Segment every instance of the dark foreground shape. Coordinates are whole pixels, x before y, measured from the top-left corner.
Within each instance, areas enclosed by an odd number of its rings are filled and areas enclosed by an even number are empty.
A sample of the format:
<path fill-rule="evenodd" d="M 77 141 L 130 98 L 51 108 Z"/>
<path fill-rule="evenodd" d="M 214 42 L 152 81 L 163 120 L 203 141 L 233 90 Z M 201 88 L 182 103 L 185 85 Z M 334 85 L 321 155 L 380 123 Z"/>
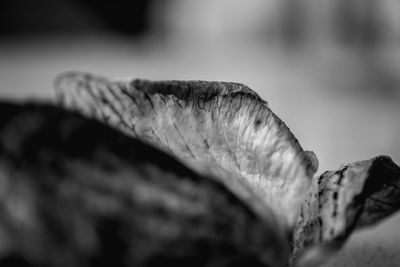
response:
<path fill-rule="evenodd" d="M 0 266 L 208 266 L 281 266 L 288 258 L 288 242 L 276 221 L 273 213 L 263 214 L 245 204 L 215 179 L 198 174 L 163 152 L 139 141 L 128 137 L 98 122 L 86 119 L 77 114 L 50 106 L 33 104 L 19 105 L 2 103 L 0 107 Z"/>

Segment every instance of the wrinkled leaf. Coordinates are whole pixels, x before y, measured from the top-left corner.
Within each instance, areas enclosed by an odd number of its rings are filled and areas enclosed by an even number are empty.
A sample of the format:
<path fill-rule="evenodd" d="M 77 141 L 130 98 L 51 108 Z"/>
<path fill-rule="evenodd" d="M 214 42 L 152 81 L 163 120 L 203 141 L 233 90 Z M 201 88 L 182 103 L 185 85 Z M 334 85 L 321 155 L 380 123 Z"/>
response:
<path fill-rule="evenodd" d="M 312 262 L 320 262 L 329 254 L 336 252 L 344 243 L 353 230 L 372 225 L 389 216 L 400 209 L 400 169 L 388 156 L 380 156 L 372 159 L 348 164 L 335 171 L 327 171 L 313 181 L 311 190 L 302 207 L 294 235 L 294 242 L 292 246 L 292 262 L 296 261 L 301 255 L 300 266 L 310 266 Z"/>
<path fill-rule="evenodd" d="M 64 107 L 75 109 L 112 125 L 135 137 L 157 146 L 186 161 L 205 162 L 213 169 L 220 168 L 224 174 L 227 170 L 231 174 L 228 179 L 236 179 L 246 183 L 269 204 L 280 217 L 284 218 L 283 222 L 290 226 L 295 224 L 300 206 L 309 187 L 311 177 L 316 170 L 288 128 L 268 107 L 266 103 L 254 92 L 242 84 L 221 82 L 187 81 L 171 81 L 153 82 L 144 80 L 120 81 L 110 81 L 105 78 L 83 73 L 71 72 L 60 76 L 56 82 L 56 88 L 60 102 Z"/>
<path fill-rule="evenodd" d="M 92 116 L 129 134 L 163 149 L 201 170 L 208 169 L 222 179 L 225 184 L 249 203 L 254 201 L 249 193 L 240 191 L 241 181 L 250 186 L 256 194 L 260 194 L 288 224 L 289 228 L 296 222 L 292 243 L 292 253 L 289 261 L 292 265 L 296 263 L 300 266 L 314 266 L 339 249 L 353 230 L 374 224 L 398 210 L 399 206 L 399 182 L 400 178 L 398 167 L 387 157 L 378 157 L 370 160 L 350 164 L 334 172 L 326 172 L 320 177 L 315 177 L 306 199 L 303 194 L 308 190 L 309 179 L 318 168 L 318 160 L 313 152 L 302 150 L 297 141 L 286 126 L 274 115 L 265 102 L 246 86 L 234 83 L 191 81 L 172 81 L 152 82 L 143 80 L 123 81 L 111 81 L 105 78 L 88 74 L 75 72 L 62 75 L 57 79 L 56 88 L 60 102 L 63 107 L 78 110 L 88 116 Z M 199 168 L 197 162 L 205 163 Z M 301 214 L 297 213 L 301 205 Z"/>
<path fill-rule="evenodd" d="M 84 118 L 80 115 L 49 106 L 34 104 L 18 105 L 1 103 L 0 112 L 0 266 L 248 266 L 281 266 L 286 262 L 289 248 L 285 232 L 268 206 L 246 204 L 212 176 L 205 176 L 189 169 L 167 154 L 95 121 Z"/>

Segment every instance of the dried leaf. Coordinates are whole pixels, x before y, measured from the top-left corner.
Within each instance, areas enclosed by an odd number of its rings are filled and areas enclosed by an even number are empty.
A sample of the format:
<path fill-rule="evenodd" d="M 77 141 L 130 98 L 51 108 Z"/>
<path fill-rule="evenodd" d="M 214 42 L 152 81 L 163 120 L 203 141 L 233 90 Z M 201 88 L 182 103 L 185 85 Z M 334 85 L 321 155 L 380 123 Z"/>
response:
<path fill-rule="evenodd" d="M 63 107 L 77 110 L 88 116 L 94 117 L 146 142 L 161 148 L 204 173 L 208 170 L 223 181 L 226 186 L 248 203 L 254 205 L 258 198 L 253 198 L 254 194 L 259 195 L 283 218 L 289 230 L 293 228 L 292 253 L 289 261 L 291 265 L 316 266 L 340 248 L 354 229 L 375 224 L 398 210 L 400 203 L 399 191 L 400 183 L 399 167 L 387 157 L 379 157 L 366 161 L 352 163 L 334 172 L 326 172 L 319 178 L 315 177 L 309 190 L 309 180 L 318 168 L 318 160 L 312 151 L 303 151 L 295 138 L 283 122 L 277 118 L 258 95 L 244 85 L 233 83 L 194 81 L 170 81 L 152 82 L 143 80 L 123 81 L 112 81 L 105 78 L 84 73 L 74 72 L 62 75 L 57 79 L 56 88 L 60 102 Z M 250 186 L 255 194 L 242 189 Z M 308 191 L 307 199 L 303 195 Z"/>
<path fill-rule="evenodd" d="M 309 187 L 312 175 L 316 170 L 288 128 L 268 107 L 266 103 L 254 92 L 242 84 L 221 82 L 189 81 L 169 81 L 153 82 L 144 80 L 120 81 L 110 81 L 105 78 L 84 73 L 72 72 L 60 76 L 56 82 L 56 88 L 60 102 L 64 107 L 78 110 L 88 115 L 110 124 L 133 136 L 159 147 L 185 161 L 205 162 L 213 168 L 220 168 L 222 173 L 227 171 L 232 174 L 227 180 L 237 179 L 247 184 L 269 204 L 280 217 L 284 218 L 283 222 L 291 228 L 295 224 L 300 206 Z"/>
<path fill-rule="evenodd" d="M 328 254 L 332 254 L 340 248 L 355 229 L 373 225 L 392 214 L 400 209 L 400 168 L 388 156 L 380 156 L 367 160 L 348 164 L 335 171 L 328 171 L 313 180 L 311 191 L 302 207 L 299 219 L 294 235 L 294 241 L 292 248 L 291 263 L 298 261 L 300 266 L 312 266 L 311 261 L 318 263 L 324 260 Z"/>

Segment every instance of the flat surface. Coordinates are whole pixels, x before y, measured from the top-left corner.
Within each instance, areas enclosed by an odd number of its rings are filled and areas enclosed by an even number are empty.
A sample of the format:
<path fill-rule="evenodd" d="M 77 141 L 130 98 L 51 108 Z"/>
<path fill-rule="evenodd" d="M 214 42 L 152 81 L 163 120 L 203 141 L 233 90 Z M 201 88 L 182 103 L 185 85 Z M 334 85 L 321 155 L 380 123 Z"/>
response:
<path fill-rule="evenodd" d="M 361 60 L 359 54 L 330 47 L 307 49 L 297 53 L 270 48 L 263 40 L 247 41 L 231 39 L 216 38 L 206 41 L 200 38 L 167 40 L 129 40 L 107 36 L 101 37 L 75 37 L 65 38 L 4 40 L 0 42 L 0 97 L 16 99 L 43 98 L 50 99 L 54 96 L 52 82 L 56 75 L 66 70 L 77 70 L 88 71 L 112 77 L 129 77 L 153 79 L 208 80 L 233 81 L 243 83 L 259 93 L 261 97 L 268 101 L 272 109 L 290 128 L 305 149 L 315 151 L 320 161 L 319 173 L 329 169 L 336 169 L 342 164 L 365 159 L 381 154 L 389 155 L 396 163 L 400 164 L 400 87 L 395 85 L 388 89 L 377 82 L 377 88 L 370 88 L 370 81 L 363 85 L 354 81 L 374 76 L 381 77 L 381 69 L 388 70 L 395 77 L 400 70 L 396 64 L 400 61 L 398 49 L 388 49 L 386 54 L 382 55 L 380 69 L 363 76 L 359 70 L 369 63 Z M 387 220 L 376 227 L 359 232 L 352 237 L 343 250 L 324 266 L 400 266 L 400 214 Z"/>

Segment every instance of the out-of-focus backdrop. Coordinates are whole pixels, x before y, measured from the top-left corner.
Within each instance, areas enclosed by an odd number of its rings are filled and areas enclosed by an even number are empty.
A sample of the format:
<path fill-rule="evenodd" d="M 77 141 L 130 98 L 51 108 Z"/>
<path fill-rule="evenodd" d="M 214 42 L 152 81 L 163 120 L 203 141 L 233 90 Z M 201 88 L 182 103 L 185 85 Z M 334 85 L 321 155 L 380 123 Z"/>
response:
<path fill-rule="evenodd" d="M 227 0 L 118 0 L 110 1 L 88 0 L 1 0 L 0 5 L 0 97 L 20 100 L 34 98 L 49 99 L 53 97 L 52 82 L 56 75 L 67 70 L 82 70 L 113 77 L 134 77 L 151 79 L 212 80 L 241 82 L 249 86 L 269 102 L 274 112 L 284 120 L 298 138 L 304 149 L 315 151 L 320 161 L 320 172 L 338 168 L 341 164 L 369 158 L 381 154 L 390 155 L 396 163 L 400 164 L 400 0 L 253 0 L 249 1 Z M 359 232 L 353 236 L 342 251 L 324 266 L 400 266 L 400 216 L 396 215 L 376 227 Z"/>

